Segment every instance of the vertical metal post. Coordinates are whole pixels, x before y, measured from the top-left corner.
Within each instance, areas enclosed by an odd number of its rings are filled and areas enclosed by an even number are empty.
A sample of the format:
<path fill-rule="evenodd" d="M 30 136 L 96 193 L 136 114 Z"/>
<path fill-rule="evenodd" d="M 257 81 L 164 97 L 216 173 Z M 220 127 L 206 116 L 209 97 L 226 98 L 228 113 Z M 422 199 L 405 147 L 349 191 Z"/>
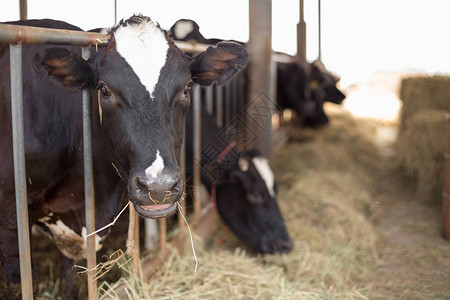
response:
<path fill-rule="evenodd" d="M 114 0 L 114 21 L 115 23 L 113 24 L 117 25 L 118 21 L 117 23 L 118 20 L 117 19 L 117 0 Z"/>
<path fill-rule="evenodd" d="M 236 76 L 235 77 L 231 83 L 232 93 L 231 95 L 232 99 L 232 112 L 231 119 L 234 120 L 234 118 L 238 116 L 239 112 L 239 101 L 238 96 L 239 80 L 239 76 L 240 75 Z"/>
<path fill-rule="evenodd" d="M 95 231 L 95 210 L 94 187 L 93 169 L 92 148 L 92 119 L 91 96 L 89 88 L 82 91 L 83 121 L 84 168 L 85 209 L 86 215 L 86 228 L 88 234 Z M 88 295 L 89 299 L 96 299 L 97 291 L 97 281 L 94 276 L 95 272 L 96 260 L 95 239 L 95 235 L 92 235 L 87 238 L 87 255 Z M 82 58 L 87 60 L 90 56 L 90 49 L 82 47 Z"/>
<path fill-rule="evenodd" d="M 198 191 L 200 190 L 201 178 L 201 167 L 200 163 L 201 157 L 201 101 L 200 86 L 195 84 L 193 91 L 193 141 L 193 173 L 194 195 L 193 199 L 194 203 L 194 212 L 195 218 L 200 217 L 201 213 L 202 206 L 200 194 Z"/>
<path fill-rule="evenodd" d="M 24 139 L 23 114 L 23 96 L 22 73 L 22 48 L 21 44 L 15 45 L 10 44 L 10 63 L 11 85 L 11 98 L 12 120 L 13 144 L 14 169 L 16 204 L 18 239 L 20 266 L 22 299 L 32 299 L 33 295 L 31 261 L 30 247 L 29 224 L 27 198 Z"/>
<path fill-rule="evenodd" d="M 165 218 L 160 218 L 162 219 L 158 219 L 159 228 L 160 246 L 160 250 L 166 249 L 167 245 L 167 219 Z"/>
<path fill-rule="evenodd" d="M 274 65 L 272 60 L 271 33 L 272 21 L 271 23 L 272 0 L 249 0 L 249 10 L 250 16 L 249 20 L 250 30 L 250 36 L 248 44 L 248 49 L 251 59 L 249 63 L 249 96 L 248 100 L 251 101 L 246 111 L 246 126 L 257 138 L 248 146 L 261 150 L 264 156 L 271 160 L 272 158 L 272 127 L 271 114 L 274 109 L 273 105 L 274 93 Z M 265 119 L 261 122 L 252 121 L 255 117 L 261 120 L 261 114 L 264 114 Z"/>
<path fill-rule="evenodd" d="M 322 55 L 321 32 L 321 0 L 318 0 L 318 49 L 318 59 L 320 60 L 322 59 Z"/>
<path fill-rule="evenodd" d="M 222 128 L 223 126 L 223 90 L 222 86 L 216 86 L 216 121 L 219 127 Z"/>
<path fill-rule="evenodd" d="M 211 115 L 213 114 L 213 86 L 209 86 L 205 88 L 206 108 L 207 112 Z"/>
<path fill-rule="evenodd" d="M 181 148 L 180 159 L 180 166 L 183 178 L 186 179 L 186 160 L 185 139 L 185 134 L 183 134 L 183 143 Z M 185 185 L 183 193 L 184 192 L 183 196 L 179 201 L 179 203 L 181 207 L 180 211 L 183 215 L 184 216 L 186 215 L 186 211 L 185 204 L 186 203 L 185 198 L 186 187 Z M 185 223 L 182 217 L 178 215 L 178 223 L 179 227 L 182 231 L 187 228 L 186 227 Z"/>
<path fill-rule="evenodd" d="M 145 241 L 144 245 L 146 250 L 150 250 L 155 248 L 156 244 L 156 240 L 158 239 L 157 220 L 153 219 L 146 219 L 144 220 L 145 226 Z"/>
<path fill-rule="evenodd" d="M 133 217 L 135 225 L 134 224 L 133 241 L 134 241 L 132 257 L 133 263 L 133 267 L 136 275 L 139 276 L 140 272 L 139 273 L 140 259 L 140 241 L 139 216 L 136 212 L 133 205 L 131 206 L 130 207 L 130 211 L 134 211 Z"/>
<path fill-rule="evenodd" d="M 306 63 L 306 24 L 304 20 L 304 0 L 300 0 L 299 3 L 299 13 L 300 17 L 299 22 L 297 25 L 297 60 L 301 63 Z"/>
<path fill-rule="evenodd" d="M 443 198 L 443 209 L 441 229 L 443 238 L 450 241 L 450 114 L 447 117 L 447 143 L 445 157 L 444 177 Z"/>
<path fill-rule="evenodd" d="M 224 86 L 225 98 L 225 104 L 224 106 L 225 116 L 224 118 L 225 124 L 230 124 L 230 123 L 232 119 L 231 115 L 232 113 L 232 100 L 231 93 L 232 89 L 231 88 L 232 82 L 230 82 Z"/>
<path fill-rule="evenodd" d="M 22 20 L 26 20 L 28 18 L 27 15 L 27 0 L 20 0 L 20 19 Z"/>

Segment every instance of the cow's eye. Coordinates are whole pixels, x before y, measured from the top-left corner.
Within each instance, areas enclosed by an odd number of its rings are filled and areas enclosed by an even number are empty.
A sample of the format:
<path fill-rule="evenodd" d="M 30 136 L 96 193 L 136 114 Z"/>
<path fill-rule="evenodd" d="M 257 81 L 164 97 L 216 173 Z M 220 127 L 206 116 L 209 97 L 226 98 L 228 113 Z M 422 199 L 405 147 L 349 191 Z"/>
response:
<path fill-rule="evenodd" d="M 190 93 L 192 89 L 192 83 L 190 83 L 192 82 L 188 83 L 185 87 L 183 92 L 185 97 L 186 97 L 186 98 L 190 96 Z"/>
<path fill-rule="evenodd" d="M 111 96 L 111 90 L 105 85 L 107 84 L 101 83 L 98 88 L 100 91 L 103 97 L 107 98 Z"/>

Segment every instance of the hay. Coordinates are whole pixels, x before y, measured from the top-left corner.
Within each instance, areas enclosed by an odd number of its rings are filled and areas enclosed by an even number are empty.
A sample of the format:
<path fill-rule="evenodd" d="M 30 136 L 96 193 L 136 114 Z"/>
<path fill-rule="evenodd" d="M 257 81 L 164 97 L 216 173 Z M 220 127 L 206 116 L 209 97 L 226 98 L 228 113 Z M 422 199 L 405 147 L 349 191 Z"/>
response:
<path fill-rule="evenodd" d="M 450 245 L 437 237 L 438 225 L 432 221 L 434 214 L 426 214 L 417 204 L 411 205 L 410 194 L 399 188 L 399 177 L 392 173 L 391 160 L 386 161 L 378 157 L 377 147 L 372 143 L 376 130 L 376 123 L 356 120 L 347 114 L 336 112 L 330 115 L 333 119 L 332 125 L 317 131 L 314 137 L 306 141 L 302 135 L 312 136 L 311 132 L 295 134 L 300 142 L 293 141 L 276 151 L 274 165 L 279 186 L 279 204 L 294 243 L 292 252 L 284 255 L 256 256 L 246 249 L 229 230 L 221 228 L 209 248 L 199 247 L 199 240 L 195 241 L 199 264 L 197 272 L 193 272 L 194 258 L 190 251 L 190 242 L 186 240 L 185 256 L 179 256 L 175 249 L 166 264 L 147 280 L 137 277 L 130 271 L 124 271 L 130 275 L 118 281 L 127 285 L 127 299 L 375 299 L 447 299 L 449 292 L 448 282 L 450 255 Z M 380 214 L 380 200 L 386 206 L 387 199 L 406 207 L 396 213 L 406 216 L 401 220 L 408 223 L 384 233 L 399 237 L 395 244 L 379 235 L 374 226 Z M 100 299 L 119 299 L 112 286 L 104 282 L 100 287 Z M 416 209 L 415 214 L 409 214 L 411 208 Z M 131 265 L 122 267 L 131 270 Z"/>
<path fill-rule="evenodd" d="M 442 76 L 433 76 L 429 77 L 419 77 L 405 78 L 402 82 L 400 97 L 403 103 L 397 143 L 398 149 L 398 163 L 412 186 L 414 186 L 418 194 L 425 201 L 436 204 L 440 203 L 443 180 L 443 156 L 445 152 L 446 136 L 446 127 L 445 116 L 450 110 L 450 77 Z"/>
<path fill-rule="evenodd" d="M 131 299 L 138 298 L 177 299 L 249 299 L 367 299 L 365 293 L 371 288 L 373 271 L 378 259 L 377 242 L 373 221 L 378 213 L 378 204 L 374 201 L 372 188 L 379 168 L 377 150 L 371 141 L 375 132 L 373 124 L 357 121 L 345 113 L 333 114 L 333 126 L 322 128 L 310 142 L 290 143 L 277 151 L 274 165 L 279 185 L 279 203 L 291 236 L 294 241 L 294 248 L 290 254 L 260 257 L 246 251 L 242 244 L 228 231 L 219 231 L 210 248 L 201 248 L 195 243 L 200 267 L 193 273 L 194 258 L 188 250 L 183 258 L 174 251 L 168 263 L 146 282 L 133 283 L 129 281 Z M 104 285 L 103 298 L 115 299 L 114 293 Z M 185 245 L 189 250 L 189 240 Z"/>
<path fill-rule="evenodd" d="M 416 113 L 419 111 L 426 109 L 433 109 L 450 111 L 450 77 L 442 76 L 433 76 L 429 77 L 412 77 L 403 79 L 400 92 L 400 98 L 403 104 L 402 107 L 401 116 L 400 131 L 402 131 L 406 121 Z"/>
<path fill-rule="evenodd" d="M 447 123 L 446 119 L 447 111 L 441 110 L 426 109 L 418 112 L 406 121 L 403 129 L 399 134 L 397 142 L 398 148 L 398 161 L 402 169 L 411 181 L 416 187 L 417 193 L 426 201 L 433 203 L 440 203 L 443 185 L 444 169 L 444 155 L 446 148 L 446 133 Z"/>

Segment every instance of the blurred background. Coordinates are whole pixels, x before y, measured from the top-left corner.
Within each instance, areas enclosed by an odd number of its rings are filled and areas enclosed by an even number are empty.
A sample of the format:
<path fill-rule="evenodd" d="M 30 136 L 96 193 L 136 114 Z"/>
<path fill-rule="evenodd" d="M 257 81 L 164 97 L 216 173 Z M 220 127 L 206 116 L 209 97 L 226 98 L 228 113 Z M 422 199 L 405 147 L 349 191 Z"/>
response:
<path fill-rule="evenodd" d="M 357 115 L 392 120 L 396 118 L 399 105 L 396 92 L 399 80 L 406 74 L 450 74 L 450 41 L 449 37 L 450 21 L 447 15 L 450 10 L 450 1 L 444 0 L 417 1 L 399 0 L 345 0 L 339 1 L 323 0 L 321 4 L 322 60 L 328 70 L 341 76 L 340 87 L 348 93 L 344 106 Z M 170 0 L 161 5 L 159 1 L 143 1 L 137 0 L 117 1 L 117 15 L 113 0 L 87 1 L 28 0 L 28 19 L 50 18 L 63 20 L 87 30 L 100 27 L 111 27 L 118 20 L 128 17 L 134 13 L 142 13 L 151 17 L 159 22 L 163 28 L 168 29 L 179 19 L 184 18 L 195 20 L 199 24 L 201 33 L 208 38 L 232 39 L 247 42 L 249 36 L 248 21 L 248 0 L 209 1 L 205 0 Z M 299 0 L 273 0 L 272 5 L 272 42 L 273 50 L 295 55 L 296 51 L 296 25 L 299 21 Z M 308 61 L 312 61 L 318 57 L 318 0 L 310 0 L 304 2 L 304 17 L 307 24 L 307 46 L 306 53 Z M 0 12 L 0 21 L 19 20 L 19 1 L 2 0 L 2 8 Z"/>

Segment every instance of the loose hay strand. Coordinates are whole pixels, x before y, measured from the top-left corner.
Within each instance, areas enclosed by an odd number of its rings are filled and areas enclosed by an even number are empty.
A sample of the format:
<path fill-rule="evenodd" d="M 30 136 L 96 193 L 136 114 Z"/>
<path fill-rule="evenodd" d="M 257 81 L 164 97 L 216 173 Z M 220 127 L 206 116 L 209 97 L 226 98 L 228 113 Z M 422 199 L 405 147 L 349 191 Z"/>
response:
<path fill-rule="evenodd" d="M 113 226 L 116 222 L 117 220 L 126 208 L 129 206 L 130 202 L 128 202 L 125 206 L 113 220 L 112 222 L 97 230 L 93 232 L 86 235 L 86 238 L 99 232 L 102 231 L 107 228 Z"/>
<path fill-rule="evenodd" d="M 196 264 L 195 263 L 194 273 L 198 272 L 197 271 L 198 264 L 198 260 L 196 254 L 193 241 L 192 233 L 189 225 L 186 219 L 182 213 L 182 208 L 178 201 L 177 203 L 178 205 L 178 209 L 180 214 L 185 222 L 187 226 L 190 237 L 191 246 L 194 257 Z"/>
<path fill-rule="evenodd" d="M 80 275 L 83 274 L 87 274 L 88 271 L 95 271 L 94 276 L 94 280 L 98 280 L 99 279 L 109 272 L 119 261 L 124 255 L 123 250 L 119 249 L 117 250 L 107 257 L 105 256 L 107 258 L 107 262 L 101 262 L 95 266 L 92 270 L 88 270 L 85 266 L 75 265 L 73 266 L 82 269 L 81 271 L 80 271 L 76 273 Z"/>

